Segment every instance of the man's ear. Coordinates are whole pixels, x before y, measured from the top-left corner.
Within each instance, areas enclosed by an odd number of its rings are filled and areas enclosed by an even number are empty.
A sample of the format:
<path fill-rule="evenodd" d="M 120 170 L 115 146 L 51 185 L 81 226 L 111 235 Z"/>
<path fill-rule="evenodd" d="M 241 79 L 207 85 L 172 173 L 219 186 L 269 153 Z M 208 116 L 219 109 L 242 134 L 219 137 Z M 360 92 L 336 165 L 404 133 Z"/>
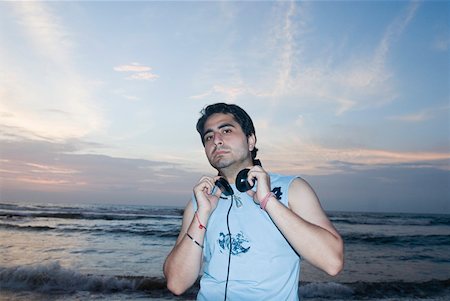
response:
<path fill-rule="evenodd" d="M 255 134 L 251 134 L 251 135 L 247 137 L 248 144 L 249 148 L 249 151 L 252 151 L 255 147 L 256 142 L 257 140 Z"/>

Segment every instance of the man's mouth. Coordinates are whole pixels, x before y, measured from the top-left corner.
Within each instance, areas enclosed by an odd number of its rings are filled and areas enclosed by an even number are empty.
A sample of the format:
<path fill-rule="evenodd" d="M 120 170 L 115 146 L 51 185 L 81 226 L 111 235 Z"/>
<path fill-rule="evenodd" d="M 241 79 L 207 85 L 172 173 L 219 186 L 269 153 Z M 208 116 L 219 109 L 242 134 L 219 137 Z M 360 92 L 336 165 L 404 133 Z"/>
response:
<path fill-rule="evenodd" d="M 224 149 L 218 149 L 214 151 L 213 154 L 215 156 L 223 155 L 224 154 L 228 153 L 228 150 Z"/>

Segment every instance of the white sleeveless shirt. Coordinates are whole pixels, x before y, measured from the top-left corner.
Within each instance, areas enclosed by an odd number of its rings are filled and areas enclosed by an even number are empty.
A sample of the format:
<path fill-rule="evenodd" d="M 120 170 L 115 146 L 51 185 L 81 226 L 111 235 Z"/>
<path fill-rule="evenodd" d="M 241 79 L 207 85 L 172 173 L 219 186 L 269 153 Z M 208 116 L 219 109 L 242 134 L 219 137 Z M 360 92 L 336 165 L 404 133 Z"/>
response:
<path fill-rule="evenodd" d="M 231 235 L 231 259 L 229 269 L 229 277 L 227 291 L 227 300 L 237 301 L 272 300 L 294 301 L 299 300 L 298 289 L 300 266 L 300 257 L 293 249 L 272 221 L 269 215 L 253 202 L 252 198 L 245 193 L 241 193 L 231 184 L 235 194 L 224 199 L 220 199 L 216 208 L 209 218 L 204 244 L 203 274 L 200 283 L 200 289 L 197 297 L 199 301 L 224 300 L 230 248 L 230 237 L 227 224 L 227 214 L 229 210 L 229 227 Z M 288 187 L 295 177 L 270 174 L 272 190 L 283 205 L 288 206 Z M 194 211 L 197 207 L 196 201 L 193 197 Z"/>

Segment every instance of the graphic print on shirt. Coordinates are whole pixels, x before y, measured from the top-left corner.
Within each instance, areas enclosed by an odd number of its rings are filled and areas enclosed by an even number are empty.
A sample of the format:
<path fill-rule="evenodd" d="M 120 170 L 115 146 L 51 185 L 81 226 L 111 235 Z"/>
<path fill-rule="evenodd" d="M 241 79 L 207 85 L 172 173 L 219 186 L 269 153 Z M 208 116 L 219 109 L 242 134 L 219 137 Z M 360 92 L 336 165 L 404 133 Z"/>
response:
<path fill-rule="evenodd" d="M 242 232 L 238 232 L 235 236 L 231 236 L 231 254 L 234 255 L 239 255 L 248 252 L 250 248 L 249 241 L 250 240 L 247 240 Z M 230 249 L 230 235 L 225 233 L 221 232 L 217 241 L 220 247 L 220 252 L 223 253 L 225 252 L 228 253 Z"/>
<path fill-rule="evenodd" d="M 282 195 L 284 194 L 281 191 L 281 187 L 276 187 L 272 189 L 272 193 L 274 193 L 277 200 L 280 200 Z"/>

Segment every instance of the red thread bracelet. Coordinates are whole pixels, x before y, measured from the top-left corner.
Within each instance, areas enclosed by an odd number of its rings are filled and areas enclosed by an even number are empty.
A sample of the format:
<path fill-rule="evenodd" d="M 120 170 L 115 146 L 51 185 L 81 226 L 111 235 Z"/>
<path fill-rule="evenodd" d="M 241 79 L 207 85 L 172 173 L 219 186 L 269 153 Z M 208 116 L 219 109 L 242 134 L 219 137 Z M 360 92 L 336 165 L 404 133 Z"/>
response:
<path fill-rule="evenodd" d="M 263 200 L 260 201 L 260 208 L 265 211 L 266 206 L 268 201 L 269 201 L 270 197 L 275 196 L 273 192 L 269 192 L 263 199 Z"/>
<path fill-rule="evenodd" d="M 198 214 L 199 213 L 195 212 L 195 216 L 199 224 L 199 229 L 203 229 L 207 230 L 206 226 L 203 225 L 200 220 L 198 216 Z"/>

